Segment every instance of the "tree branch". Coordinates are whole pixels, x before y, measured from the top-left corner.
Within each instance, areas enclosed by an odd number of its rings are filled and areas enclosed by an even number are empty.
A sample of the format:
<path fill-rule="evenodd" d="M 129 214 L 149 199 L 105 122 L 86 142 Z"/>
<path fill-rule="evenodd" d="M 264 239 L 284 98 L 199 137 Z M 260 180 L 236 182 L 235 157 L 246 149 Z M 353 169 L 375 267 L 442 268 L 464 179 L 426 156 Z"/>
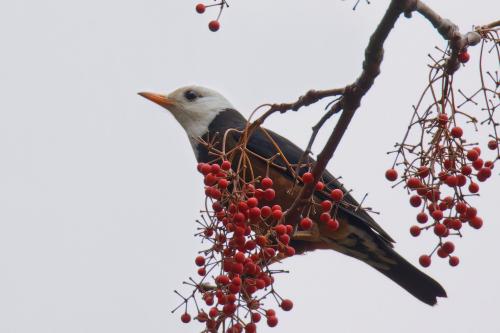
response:
<path fill-rule="evenodd" d="M 422 1 L 416 0 L 415 10 L 427 19 L 434 26 L 444 39 L 450 41 L 450 47 L 452 52 L 445 65 L 446 73 L 450 75 L 454 73 L 459 68 L 460 64 L 458 57 L 459 52 L 465 49 L 469 46 L 477 45 L 481 40 L 481 36 L 476 32 L 469 32 L 464 35 L 460 33 L 458 26 L 448 19 L 443 18 Z"/>
<path fill-rule="evenodd" d="M 372 35 L 367 46 L 361 74 L 353 84 L 345 88 L 343 97 L 339 101 L 337 107 L 343 110 L 341 115 L 326 144 L 318 156 L 317 160 L 313 167 L 312 172 L 314 176 L 314 181 L 304 185 L 291 207 L 286 211 L 286 217 L 291 221 L 297 221 L 300 217 L 304 203 L 310 198 L 313 193 L 315 184 L 320 178 L 333 155 L 341 140 L 356 111 L 360 105 L 362 97 L 366 94 L 373 84 L 380 71 L 380 65 L 383 59 L 383 45 L 399 17 L 402 13 L 408 11 L 409 1 L 393 0 L 389 6 L 381 21 Z"/>
<path fill-rule="evenodd" d="M 290 110 L 295 111 L 299 110 L 301 107 L 308 106 L 315 103 L 324 98 L 329 97 L 341 95 L 345 92 L 345 88 L 334 88 L 336 89 L 320 90 L 309 90 L 306 94 L 302 96 L 296 101 L 292 103 L 268 104 L 269 108 L 262 116 L 252 123 L 251 129 L 261 125 L 270 115 L 277 112 L 284 113 Z"/>

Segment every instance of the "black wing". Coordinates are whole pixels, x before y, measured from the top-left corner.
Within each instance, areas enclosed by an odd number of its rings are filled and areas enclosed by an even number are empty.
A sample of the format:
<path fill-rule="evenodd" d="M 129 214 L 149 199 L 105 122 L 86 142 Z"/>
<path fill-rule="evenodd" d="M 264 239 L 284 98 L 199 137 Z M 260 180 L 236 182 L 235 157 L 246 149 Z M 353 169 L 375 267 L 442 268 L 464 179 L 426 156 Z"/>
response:
<path fill-rule="evenodd" d="M 287 139 L 278 134 L 266 129 L 256 129 L 247 142 L 247 148 L 259 155 L 268 158 L 276 155 L 278 151 L 273 143 L 269 138 L 269 136 L 272 138 L 290 164 L 298 164 L 301 157 L 304 151 Z M 343 212 L 353 217 L 367 226 L 381 236 L 391 246 L 394 241 L 370 215 L 365 210 L 345 207 L 340 206 Z M 325 184 L 327 184 L 329 190 L 338 188 L 344 192 L 344 200 L 354 207 L 359 207 L 358 203 L 334 176 L 329 172 L 326 169 L 322 177 Z M 281 157 L 277 157 L 273 162 L 281 166 L 286 166 L 285 162 Z M 299 171 L 299 175 L 307 171 L 304 167 Z M 292 177 L 291 173 L 287 171 L 287 176 Z"/>
<path fill-rule="evenodd" d="M 282 136 L 269 130 L 259 128 L 254 131 L 248 141 L 247 148 L 266 159 L 276 155 L 278 151 L 268 135 L 272 138 L 290 164 L 297 164 L 303 154 L 303 150 Z M 208 128 L 208 133 L 221 136 L 230 128 L 242 130 L 246 126 L 247 122 L 245 118 L 237 111 L 232 109 L 226 109 L 217 115 Z M 367 212 L 362 209 L 349 208 L 340 206 L 344 213 L 354 218 L 360 224 L 375 232 L 387 245 L 391 246 L 394 241 L 373 219 Z M 344 192 L 344 200 L 354 207 L 358 207 L 358 203 L 332 174 L 325 170 L 322 177 L 329 190 L 337 188 Z M 197 156 L 199 161 L 208 161 L 212 158 L 204 147 L 200 145 Z M 281 157 L 277 157 L 273 162 L 281 166 L 286 166 L 285 162 Z M 236 143 L 240 138 L 240 133 L 233 131 L 231 134 Z M 293 175 L 288 171 L 283 175 L 293 178 Z M 299 175 L 307 171 L 304 167 L 303 169 L 299 171 Z M 321 198 L 326 200 L 326 195 L 320 193 Z"/>

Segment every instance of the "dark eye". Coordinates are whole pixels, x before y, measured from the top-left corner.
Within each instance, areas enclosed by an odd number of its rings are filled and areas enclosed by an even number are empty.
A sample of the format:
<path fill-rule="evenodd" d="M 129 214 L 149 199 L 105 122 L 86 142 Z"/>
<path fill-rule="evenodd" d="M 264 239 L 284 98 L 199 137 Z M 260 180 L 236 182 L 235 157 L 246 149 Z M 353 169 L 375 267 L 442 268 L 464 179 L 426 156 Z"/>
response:
<path fill-rule="evenodd" d="M 184 93 L 184 97 L 189 101 L 193 101 L 199 96 L 192 90 L 188 90 Z"/>

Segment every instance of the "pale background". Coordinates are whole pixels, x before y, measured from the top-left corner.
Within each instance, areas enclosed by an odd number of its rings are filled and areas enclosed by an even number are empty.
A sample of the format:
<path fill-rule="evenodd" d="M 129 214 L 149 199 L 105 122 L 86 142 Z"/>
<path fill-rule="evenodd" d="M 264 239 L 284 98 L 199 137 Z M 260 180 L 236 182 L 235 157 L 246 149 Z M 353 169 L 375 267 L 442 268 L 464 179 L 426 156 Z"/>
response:
<path fill-rule="evenodd" d="M 1 333 L 134 332 L 198 332 L 200 324 L 182 325 L 178 314 L 169 314 L 180 300 L 172 293 L 188 276 L 196 274 L 193 260 L 200 246 L 194 236 L 197 213 L 203 199 L 201 178 L 195 171 L 195 160 L 183 131 L 170 115 L 135 94 L 144 90 L 168 92 L 180 86 L 197 82 L 221 91 L 246 115 L 260 103 L 292 101 L 309 88 L 339 87 L 353 80 L 359 73 L 364 48 L 388 1 L 376 0 L 352 13 L 353 1 L 234 0 L 223 17 L 221 32 L 209 33 L 207 26 L 215 11 L 199 16 L 194 11 L 195 1 L 168 0 L 128 1 L 15 0 L 3 2 L 0 6 L 0 324 Z M 260 332 L 330 331 L 342 332 L 500 332 L 500 265 L 498 254 L 499 220 L 497 216 L 499 177 L 482 185 L 483 197 L 476 201 L 486 226 L 479 232 L 468 229 L 456 247 L 462 263 L 454 270 L 442 259 L 426 270 L 444 285 L 450 297 L 432 308 L 421 303 L 385 277 L 364 264 L 332 252 L 320 252 L 293 258 L 282 265 L 293 273 L 278 280 L 279 291 L 296 302 L 291 313 L 277 312 L 281 323 L 274 330 L 260 324 Z M 392 190 L 382 175 L 393 159 L 384 154 L 400 139 L 409 120 L 411 107 L 425 83 L 427 54 L 443 42 L 428 23 L 416 14 L 413 20 L 400 19 L 388 42 L 382 74 L 364 101 L 330 166 L 359 197 L 369 191 L 368 204 L 383 213 L 377 220 L 398 241 L 397 250 L 415 264 L 419 255 L 431 248 L 435 237 L 412 238 L 407 231 L 416 213 L 402 189 Z M 492 0 L 428 1 L 443 16 L 452 18 L 463 30 L 498 19 L 500 2 Z M 293 114 L 272 117 L 266 125 L 304 146 L 310 134 L 309 128 L 321 114 L 324 104 Z M 460 75 L 468 80 L 476 79 L 477 50 L 473 50 L 471 64 Z"/>

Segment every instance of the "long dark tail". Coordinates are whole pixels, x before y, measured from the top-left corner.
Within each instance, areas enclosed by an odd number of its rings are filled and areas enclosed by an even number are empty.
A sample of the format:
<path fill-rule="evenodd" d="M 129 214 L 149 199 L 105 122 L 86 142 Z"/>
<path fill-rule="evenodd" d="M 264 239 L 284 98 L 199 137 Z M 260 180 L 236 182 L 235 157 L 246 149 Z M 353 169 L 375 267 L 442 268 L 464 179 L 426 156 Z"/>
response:
<path fill-rule="evenodd" d="M 392 245 L 370 230 L 363 230 L 351 224 L 348 230 L 348 234 L 339 239 L 330 238 L 329 248 L 333 249 L 358 259 L 368 264 L 395 282 L 415 297 L 425 303 L 431 305 L 437 304 L 437 297 L 447 297 L 446 292 L 442 286 L 436 281 L 415 267 L 396 252 L 392 247 Z"/>
<path fill-rule="evenodd" d="M 438 282 L 418 269 L 406 260 L 391 248 L 387 247 L 385 250 L 387 256 L 396 262 L 395 264 L 389 264 L 390 268 L 386 269 L 374 267 L 383 274 L 395 282 L 414 296 L 425 303 L 432 306 L 437 303 L 437 297 L 447 297 L 446 291 L 444 289 Z"/>

